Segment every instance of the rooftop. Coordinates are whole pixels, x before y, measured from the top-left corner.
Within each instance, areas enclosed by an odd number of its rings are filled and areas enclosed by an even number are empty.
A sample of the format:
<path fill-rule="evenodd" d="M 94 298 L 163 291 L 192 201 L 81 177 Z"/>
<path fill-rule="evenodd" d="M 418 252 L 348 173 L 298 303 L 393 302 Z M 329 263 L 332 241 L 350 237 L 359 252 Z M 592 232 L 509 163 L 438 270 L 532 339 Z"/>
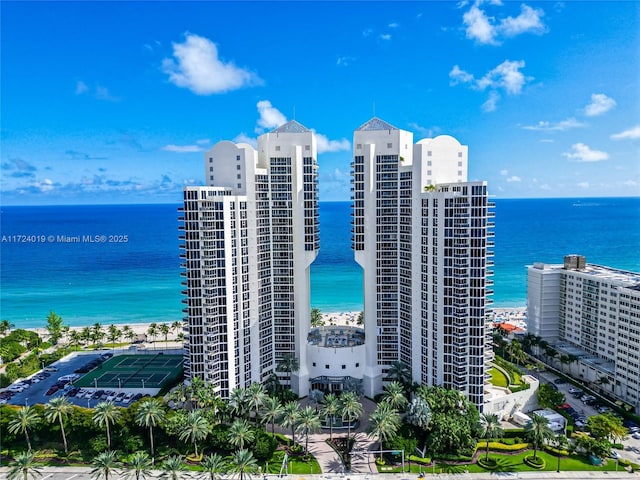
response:
<path fill-rule="evenodd" d="M 305 127 L 295 120 L 292 120 L 288 122 L 273 130 L 272 133 L 302 133 L 311 132 L 311 130 Z"/>
<path fill-rule="evenodd" d="M 362 328 L 350 326 L 326 326 L 314 328 L 309 331 L 308 338 L 309 344 L 328 348 L 341 348 L 359 346 L 364 344 L 365 334 Z"/>
<path fill-rule="evenodd" d="M 386 122 L 377 117 L 374 117 L 368 121 L 357 129 L 357 131 L 371 131 L 392 130 L 397 130 L 399 129 Z"/>

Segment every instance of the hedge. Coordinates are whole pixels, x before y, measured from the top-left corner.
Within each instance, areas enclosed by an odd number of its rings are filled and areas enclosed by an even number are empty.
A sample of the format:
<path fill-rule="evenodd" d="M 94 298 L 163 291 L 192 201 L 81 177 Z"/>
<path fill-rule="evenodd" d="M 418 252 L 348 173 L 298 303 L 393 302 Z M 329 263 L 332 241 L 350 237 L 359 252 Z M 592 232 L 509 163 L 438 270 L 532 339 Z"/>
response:
<path fill-rule="evenodd" d="M 529 447 L 529 443 L 520 443 L 509 445 L 503 443 L 497 442 L 489 442 L 489 449 L 497 451 L 506 451 L 506 452 L 522 450 Z M 480 441 L 477 445 L 477 450 L 481 450 L 486 449 L 487 445 L 487 441 Z"/>
<path fill-rule="evenodd" d="M 551 454 L 552 454 L 556 456 L 568 456 L 570 452 L 564 449 L 558 449 L 552 446 L 548 445 L 544 445 L 544 450 Z"/>
<path fill-rule="evenodd" d="M 408 458 L 409 461 L 412 461 L 416 463 L 423 464 L 430 464 L 432 460 L 430 457 L 418 457 L 414 455 L 409 455 Z"/>

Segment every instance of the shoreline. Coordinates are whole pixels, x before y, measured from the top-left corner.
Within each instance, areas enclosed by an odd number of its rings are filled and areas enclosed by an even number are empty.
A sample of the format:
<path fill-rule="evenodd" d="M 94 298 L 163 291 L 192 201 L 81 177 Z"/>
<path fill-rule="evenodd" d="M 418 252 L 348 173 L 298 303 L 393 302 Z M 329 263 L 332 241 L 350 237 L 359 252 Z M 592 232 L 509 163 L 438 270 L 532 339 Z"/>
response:
<path fill-rule="evenodd" d="M 505 322 L 526 322 L 527 318 L 527 308 L 523 306 L 517 307 L 500 307 L 492 308 L 490 313 L 492 320 L 500 319 Z M 346 325 L 357 326 L 357 319 L 362 311 L 344 311 L 340 312 L 321 312 L 322 320 L 325 325 Z M 105 323 L 101 324 L 104 330 L 108 329 L 110 325 L 114 325 L 120 329 L 128 325 L 137 335 L 146 334 L 151 323 L 171 325 L 172 321 L 158 321 L 156 322 L 144 322 L 128 324 L 114 323 Z M 23 329 L 37 333 L 41 336 L 48 335 L 46 328 L 42 327 L 28 327 Z M 70 331 L 81 331 L 85 328 L 91 328 L 96 323 L 92 324 L 79 326 L 70 326 Z M 177 337 L 177 333 L 172 329 L 167 338 L 174 341 Z M 155 341 L 164 340 L 164 335 L 158 334 Z M 16 325 L 15 329 L 22 328 Z"/>

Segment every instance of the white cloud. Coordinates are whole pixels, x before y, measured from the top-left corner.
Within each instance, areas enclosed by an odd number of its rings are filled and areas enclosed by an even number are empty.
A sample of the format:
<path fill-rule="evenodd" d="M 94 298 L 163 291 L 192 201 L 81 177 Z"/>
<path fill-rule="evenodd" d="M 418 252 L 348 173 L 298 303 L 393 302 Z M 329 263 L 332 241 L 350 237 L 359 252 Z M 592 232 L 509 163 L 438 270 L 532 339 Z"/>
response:
<path fill-rule="evenodd" d="M 355 59 L 354 57 L 344 56 L 342 56 L 337 58 L 336 65 L 343 66 L 349 66 Z"/>
<path fill-rule="evenodd" d="M 576 184 L 579 187 L 585 189 L 589 188 L 590 185 L 589 182 L 583 181 L 585 182 L 580 182 Z"/>
<path fill-rule="evenodd" d="M 210 139 L 200 139 L 195 142 L 198 145 L 208 145 L 210 143 Z"/>
<path fill-rule="evenodd" d="M 199 95 L 208 95 L 225 92 L 262 83 L 261 79 L 254 73 L 236 66 L 231 62 L 224 63 L 218 56 L 218 48 L 211 40 L 194 34 L 186 33 L 184 43 L 173 43 L 173 58 L 165 58 L 162 63 L 163 71 L 169 75 L 169 80 L 177 86 L 186 88 Z"/>
<path fill-rule="evenodd" d="M 598 116 L 603 114 L 609 111 L 615 107 L 617 103 L 614 99 L 604 94 L 591 94 L 591 103 L 585 107 L 585 115 L 590 116 Z"/>
<path fill-rule="evenodd" d="M 524 4 L 520 5 L 520 14 L 516 17 L 509 16 L 505 18 L 498 20 L 494 17 L 489 15 L 480 7 L 483 3 L 488 3 L 480 0 L 476 0 L 469 10 L 463 14 L 463 23 L 465 27 L 466 37 L 474 41 L 479 44 L 490 45 L 500 45 L 499 37 L 513 37 L 527 32 L 539 34 L 546 32 L 546 28 L 542 21 L 544 14 L 543 9 L 535 9 Z M 500 6 L 503 3 L 494 1 L 489 3 Z"/>
<path fill-rule="evenodd" d="M 551 187 L 547 184 L 542 184 L 541 186 L 540 184 L 540 189 L 543 190 L 547 191 L 551 190 Z"/>
<path fill-rule="evenodd" d="M 262 100 L 257 103 L 257 106 L 260 117 L 257 122 L 259 126 L 255 128 L 256 133 L 262 133 L 266 130 L 274 129 L 286 123 L 287 121 L 286 116 L 279 111 L 279 110 L 272 106 L 271 102 L 267 100 Z"/>
<path fill-rule="evenodd" d="M 96 87 L 95 98 L 99 100 L 112 101 L 118 101 L 121 100 L 117 97 L 112 95 L 106 87 L 98 86 Z"/>
<path fill-rule="evenodd" d="M 505 61 L 487 73 L 484 77 L 477 81 L 478 88 L 482 90 L 486 88 L 503 88 L 508 94 L 516 94 L 521 93 L 522 88 L 526 82 L 531 79 L 524 76 L 520 69 L 525 67 L 525 63 L 523 60 L 519 61 L 513 61 L 505 60 Z"/>
<path fill-rule="evenodd" d="M 407 125 L 417 132 L 421 136 L 424 138 L 432 138 L 436 136 L 441 130 L 441 128 L 436 126 L 430 128 L 424 127 L 420 125 L 415 122 L 411 122 Z"/>
<path fill-rule="evenodd" d="M 482 110 L 486 112 L 491 112 L 495 111 L 497 107 L 497 103 L 500 99 L 500 95 L 495 91 L 491 91 L 488 98 L 482 105 Z"/>
<path fill-rule="evenodd" d="M 596 150 L 592 150 L 589 146 L 582 143 L 577 143 L 572 145 L 573 152 L 570 153 L 568 152 L 563 153 L 564 156 L 570 160 L 574 160 L 580 162 L 596 162 L 600 161 L 607 160 L 609 157 L 608 153 L 601 151 Z"/>
<path fill-rule="evenodd" d="M 363 37 L 367 37 L 371 35 L 373 33 L 373 29 L 369 28 L 364 30 L 363 31 L 362 33 Z"/>
<path fill-rule="evenodd" d="M 634 187 L 638 186 L 638 182 L 634 180 L 627 180 L 621 183 L 626 186 Z"/>
<path fill-rule="evenodd" d="M 80 95 L 88 92 L 89 89 L 87 85 L 82 81 L 77 81 L 76 86 L 75 95 Z"/>
<path fill-rule="evenodd" d="M 385 34 L 382 34 L 378 37 L 381 39 L 387 41 L 391 39 L 392 38 L 391 34 L 387 34 L 389 33 Z"/>
<path fill-rule="evenodd" d="M 500 175 L 505 176 L 507 176 L 509 173 L 507 169 L 504 169 L 500 171 Z"/>
<path fill-rule="evenodd" d="M 526 130 L 541 131 L 563 131 L 575 128 L 587 127 L 586 123 L 578 121 L 576 118 L 572 117 L 556 123 L 554 123 L 547 121 L 540 121 L 534 125 L 522 126 L 522 128 Z"/>
<path fill-rule="evenodd" d="M 396 22 L 391 22 L 393 23 L 389 23 L 388 26 L 390 28 L 396 28 L 400 25 Z"/>
<path fill-rule="evenodd" d="M 320 153 L 330 152 L 347 151 L 351 149 L 351 144 L 347 139 L 343 138 L 339 140 L 330 140 L 324 135 L 316 133 L 317 151 L 320 155 Z"/>
<path fill-rule="evenodd" d="M 243 132 L 243 133 L 238 134 L 233 140 L 234 143 L 246 143 L 250 145 L 254 148 L 257 148 L 257 139 L 252 137 L 250 137 Z"/>
<path fill-rule="evenodd" d="M 494 45 L 498 43 L 495 38 L 496 34 L 496 30 L 492 23 L 492 19 L 488 17 L 483 10 L 479 8 L 476 2 L 463 16 L 463 22 L 466 27 L 466 34 L 467 38 L 474 40 L 478 43 L 483 44 L 492 44 Z"/>
<path fill-rule="evenodd" d="M 539 142 L 542 143 L 553 143 L 556 142 L 552 139 L 540 139 Z"/>
<path fill-rule="evenodd" d="M 488 72 L 480 79 L 475 79 L 474 75 L 462 69 L 457 65 L 453 67 L 449 74 L 451 80 L 450 85 L 456 85 L 460 83 L 470 83 L 473 88 L 478 90 L 495 89 L 503 89 L 509 94 L 517 94 L 521 93 L 523 86 L 529 81 L 533 79 L 532 77 L 527 77 L 519 70 L 525 67 L 525 61 L 514 61 L 506 60 Z"/>
<path fill-rule="evenodd" d="M 509 38 L 526 32 L 541 33 L 545 31 L 545 27 L 541 20 L 542 16 L 544 16 L 544 11 L 540 9 L 534 9 L 522 3 L 520 14 L 516 17 L 507 17 L 500 22 L 499 31 Z"/>
<path fill-rule="evenodd" d="M 636 125 L 636 126 L 619 133 L 611 135 L 610 138 L 613 140 L 618 140 L 629 139 L 631 140 L 640 139 L 640 125 Z"/>
<path fill-rule="evenodd" d="M 487 112 L 494 111 L 500 98 L 498 90 L 502 90 L 511 95 L 520 94 L 525 84 L 533 79 L 532 77 L 526 77 L 520 70 L 525 67 L 525 61 L 514 61 L 506 60 L 499 65 L 485 74 L 482 78 L 476 79 L 474 75 L 462 69 L 456 64 L 449 73 L 450 81 L 450 85 L 467 84 L 473 89 L 481 91 L 489 90 L 489 96 L 482 106 L 482 109 Z"/>
<path fill-rule="evenodd" d="M 515 182 L 521 182 L 521 177 L 515 175 L 506 179 L 506 181 L 510 183 Z"/>
<path fill-rule="evenodd" d="M 201 146 L 197 145 L 179 145 L 169 144 L 162 147 L 161 146 L 161 150 L 177 153 L 187 153 L 198 152 L 202 151 Z"/>
<path fill-rule="evenodd" d="M 468 83 L 474 81 L 474 76 L 466 71 L 461 69 L 458 65 L 455 65 L 449 73 L 450 81 L 450 85 L 456 85 L 462 83 Z"/>

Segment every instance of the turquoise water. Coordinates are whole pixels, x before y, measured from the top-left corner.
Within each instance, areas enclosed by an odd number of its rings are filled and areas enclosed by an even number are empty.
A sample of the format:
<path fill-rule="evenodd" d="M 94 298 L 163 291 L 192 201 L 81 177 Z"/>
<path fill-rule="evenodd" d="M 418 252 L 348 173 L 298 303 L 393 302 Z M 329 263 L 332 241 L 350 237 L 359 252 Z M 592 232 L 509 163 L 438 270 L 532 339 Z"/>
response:
<path fill-rule="evenodd" d="M 157 322 L 172 321 L 182 318 L 177 219 L 177 205 L 103 205 L 93 206 L 2 207 L 0 215 L 2 243 L 0 253 L 0 316 L 20 327 L 42 327 L 50 310 L 57 311 L 69 325 Z M 496 200 L 494 305 L 508 307 L 526 305 L 526 265 L 537 261 L 559 264 L 566 253 L 586 254 L 588 262 L 640 272 L 640 198 L 607 199 L 556 199 Z M 320 203 L 321 251 L 311 270 L 312 304 L 324 312 L 362 310 L 362 275 L 350 248 L 350 202 Z M 98 243 L 26 242 L 10 241 L 18 235 L 34 235 L 45 239 L 51 235 L 99 235 L 127 241 Z"/>

